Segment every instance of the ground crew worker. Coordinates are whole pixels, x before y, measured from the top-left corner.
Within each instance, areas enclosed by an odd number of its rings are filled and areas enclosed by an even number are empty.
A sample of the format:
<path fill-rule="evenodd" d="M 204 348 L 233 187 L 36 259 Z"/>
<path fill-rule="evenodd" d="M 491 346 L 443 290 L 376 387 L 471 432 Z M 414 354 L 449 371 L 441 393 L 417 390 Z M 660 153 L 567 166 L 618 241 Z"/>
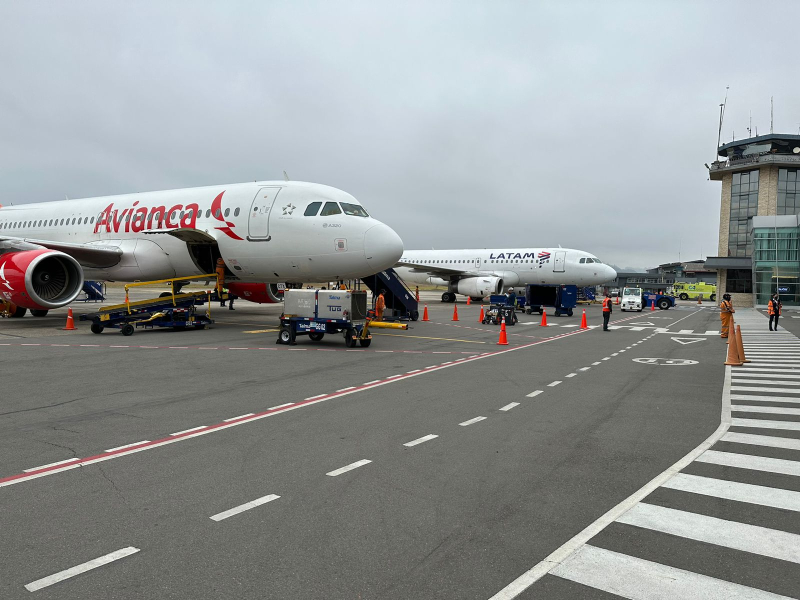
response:
<path fill-rule="evenodd" d="M 514 291 L 514 287 L 510 287 L 508 291 L 507 300 L 506 302 L 507 306 L 515 307 L 516 309 L 517 301 L 517 297 Z"/>
<path fill-rule="evenodd" d="M 217 281 L 217 285 L 216 285 L 219 297 L 222 298 L 222 293 L 225 276 L 225 264 L 223 258 L 218 258 L 216 264 Z"/>
<path fill-rule="evenodd" d="M 377 298 L 375 308 L 375 321 L 382 321 L 385 308 L 385 299 L 384 295 L 386 290 L 381 290 Z"/>
<path fill-rule="evenodd" d="M 612 311 L 612 302 L 610 296 L 608 292 L 605 292 L 605 297 L 602 303 L 603 319 L 603 331 L 609 331 L 608 327 L 609 321 Z"/>
<path fill-rule="evenodd" d="M 723 294 L 723 300 L 720 306 L 721 331 L 720 338 L 728 338 L 731 323 L 733 318 L 732 315 L 735 311 L 732 305 L 730 294 Z"/>
<path fill-rule="evenodd" d="M 772 298 L 768 304 L 769 324 L 769 331 L 778 331 L 778 320 L 781 314 L 782 304 L 779 299 L 777 292 L 776 294 L 773 294 Z M 773 320 L 774 322 L 774 330 L 773 327 Z"/>

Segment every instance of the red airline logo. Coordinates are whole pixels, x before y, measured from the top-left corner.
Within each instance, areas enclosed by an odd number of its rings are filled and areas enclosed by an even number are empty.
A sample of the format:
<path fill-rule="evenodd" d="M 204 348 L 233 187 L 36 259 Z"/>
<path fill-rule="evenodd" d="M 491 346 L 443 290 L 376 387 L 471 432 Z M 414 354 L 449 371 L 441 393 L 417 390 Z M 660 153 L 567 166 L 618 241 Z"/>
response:
<path fill-rule="evenodd" d="M 234 240 L 243 240 L 237 234 L 232 231 L 236 224 L 226 221 L 223 216 L 222 205 L 222 197 L 225 192 L 223 191 L 212 201 L 211 210 L 212 216 L 226 225 L 223 227 L 216 227 L 215 229 L 219 230 Z"/>

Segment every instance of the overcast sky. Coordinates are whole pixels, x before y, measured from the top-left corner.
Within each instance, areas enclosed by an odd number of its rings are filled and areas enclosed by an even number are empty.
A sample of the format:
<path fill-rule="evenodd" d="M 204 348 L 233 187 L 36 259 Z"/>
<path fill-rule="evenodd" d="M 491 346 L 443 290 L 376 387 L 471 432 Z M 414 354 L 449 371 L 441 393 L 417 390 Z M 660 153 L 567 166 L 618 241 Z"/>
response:
<path fill-rule="evenodd" d="M 617 266 L 641 267 L 717 254 L 720 183 L 709 181 L 704 163 L 714 159 L 720 105 L 730 85 L 723 141 L 747 137 L 750 114 L 760 134 L 769 133 L 770 95 L 775 97 L 775 132 L 797 134 L 800 128 L 800 81 L 788 23 L 800 23 L 800 2 L 700 2 L 280 2 L 34 2 L 6 0 L 0 8 L 0 203 L 18 203 L 280 178 L 284 169 L 292 179 L 329 184 L 355 195 L 373 215 L 396 229 L 408 249 L 560 245 L 584 249 Z"/>

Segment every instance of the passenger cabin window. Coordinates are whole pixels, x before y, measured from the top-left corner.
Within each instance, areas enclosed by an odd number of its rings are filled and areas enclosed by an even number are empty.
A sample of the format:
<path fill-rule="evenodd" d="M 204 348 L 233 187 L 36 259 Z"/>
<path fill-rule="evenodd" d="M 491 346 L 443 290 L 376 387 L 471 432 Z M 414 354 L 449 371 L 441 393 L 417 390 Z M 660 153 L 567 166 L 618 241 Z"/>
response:
<path fill-rule="evenodd" d="M 334 202 L 326 202 L 321 212 L 320 216 L 331 216 L 339 214 L 342 212 L 338 204 Z"/>
<path fill-rule="evenodd" d="M 341 203 L 341 207 L 346 215 L 364 217 L 369 217 L 368 213 L 365 210 L 362 206 L 355 204 L 345 203 Z"/>
<path fill-rule="evenodd" d="M 304 213 L 304 216 L 316 216 L 322 204 L 321 202 L 313 202 L 309 204 Z"/>

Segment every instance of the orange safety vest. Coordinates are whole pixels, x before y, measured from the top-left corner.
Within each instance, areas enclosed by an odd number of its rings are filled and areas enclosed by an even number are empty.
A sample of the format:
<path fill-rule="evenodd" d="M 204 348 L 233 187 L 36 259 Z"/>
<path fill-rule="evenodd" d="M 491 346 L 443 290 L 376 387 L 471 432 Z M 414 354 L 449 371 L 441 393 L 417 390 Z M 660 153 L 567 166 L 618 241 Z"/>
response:
<path fill-rule="evenodd" d="M 722 312 L 725 313 L 730 313 L 734 312 L 733 309 L 731 302 L 725 300 L 721 303 L 720 307 Z"/>
<path fill-rule="evenodd" d="M 772 316 L 776 314 L 775 306 L 777 305 L 777 313 L 779 317 L 781 314 L 781 305 L 773 300 L 770 300 L 769 304 L 768 305 L 768 313 L 771 317 Z"/>
<path fill-rule="evenodd" d="M 610 298 L 605 298 L 603 301 L 603 312 L 611 312 L 611 305 L 612 303 Z"/>

